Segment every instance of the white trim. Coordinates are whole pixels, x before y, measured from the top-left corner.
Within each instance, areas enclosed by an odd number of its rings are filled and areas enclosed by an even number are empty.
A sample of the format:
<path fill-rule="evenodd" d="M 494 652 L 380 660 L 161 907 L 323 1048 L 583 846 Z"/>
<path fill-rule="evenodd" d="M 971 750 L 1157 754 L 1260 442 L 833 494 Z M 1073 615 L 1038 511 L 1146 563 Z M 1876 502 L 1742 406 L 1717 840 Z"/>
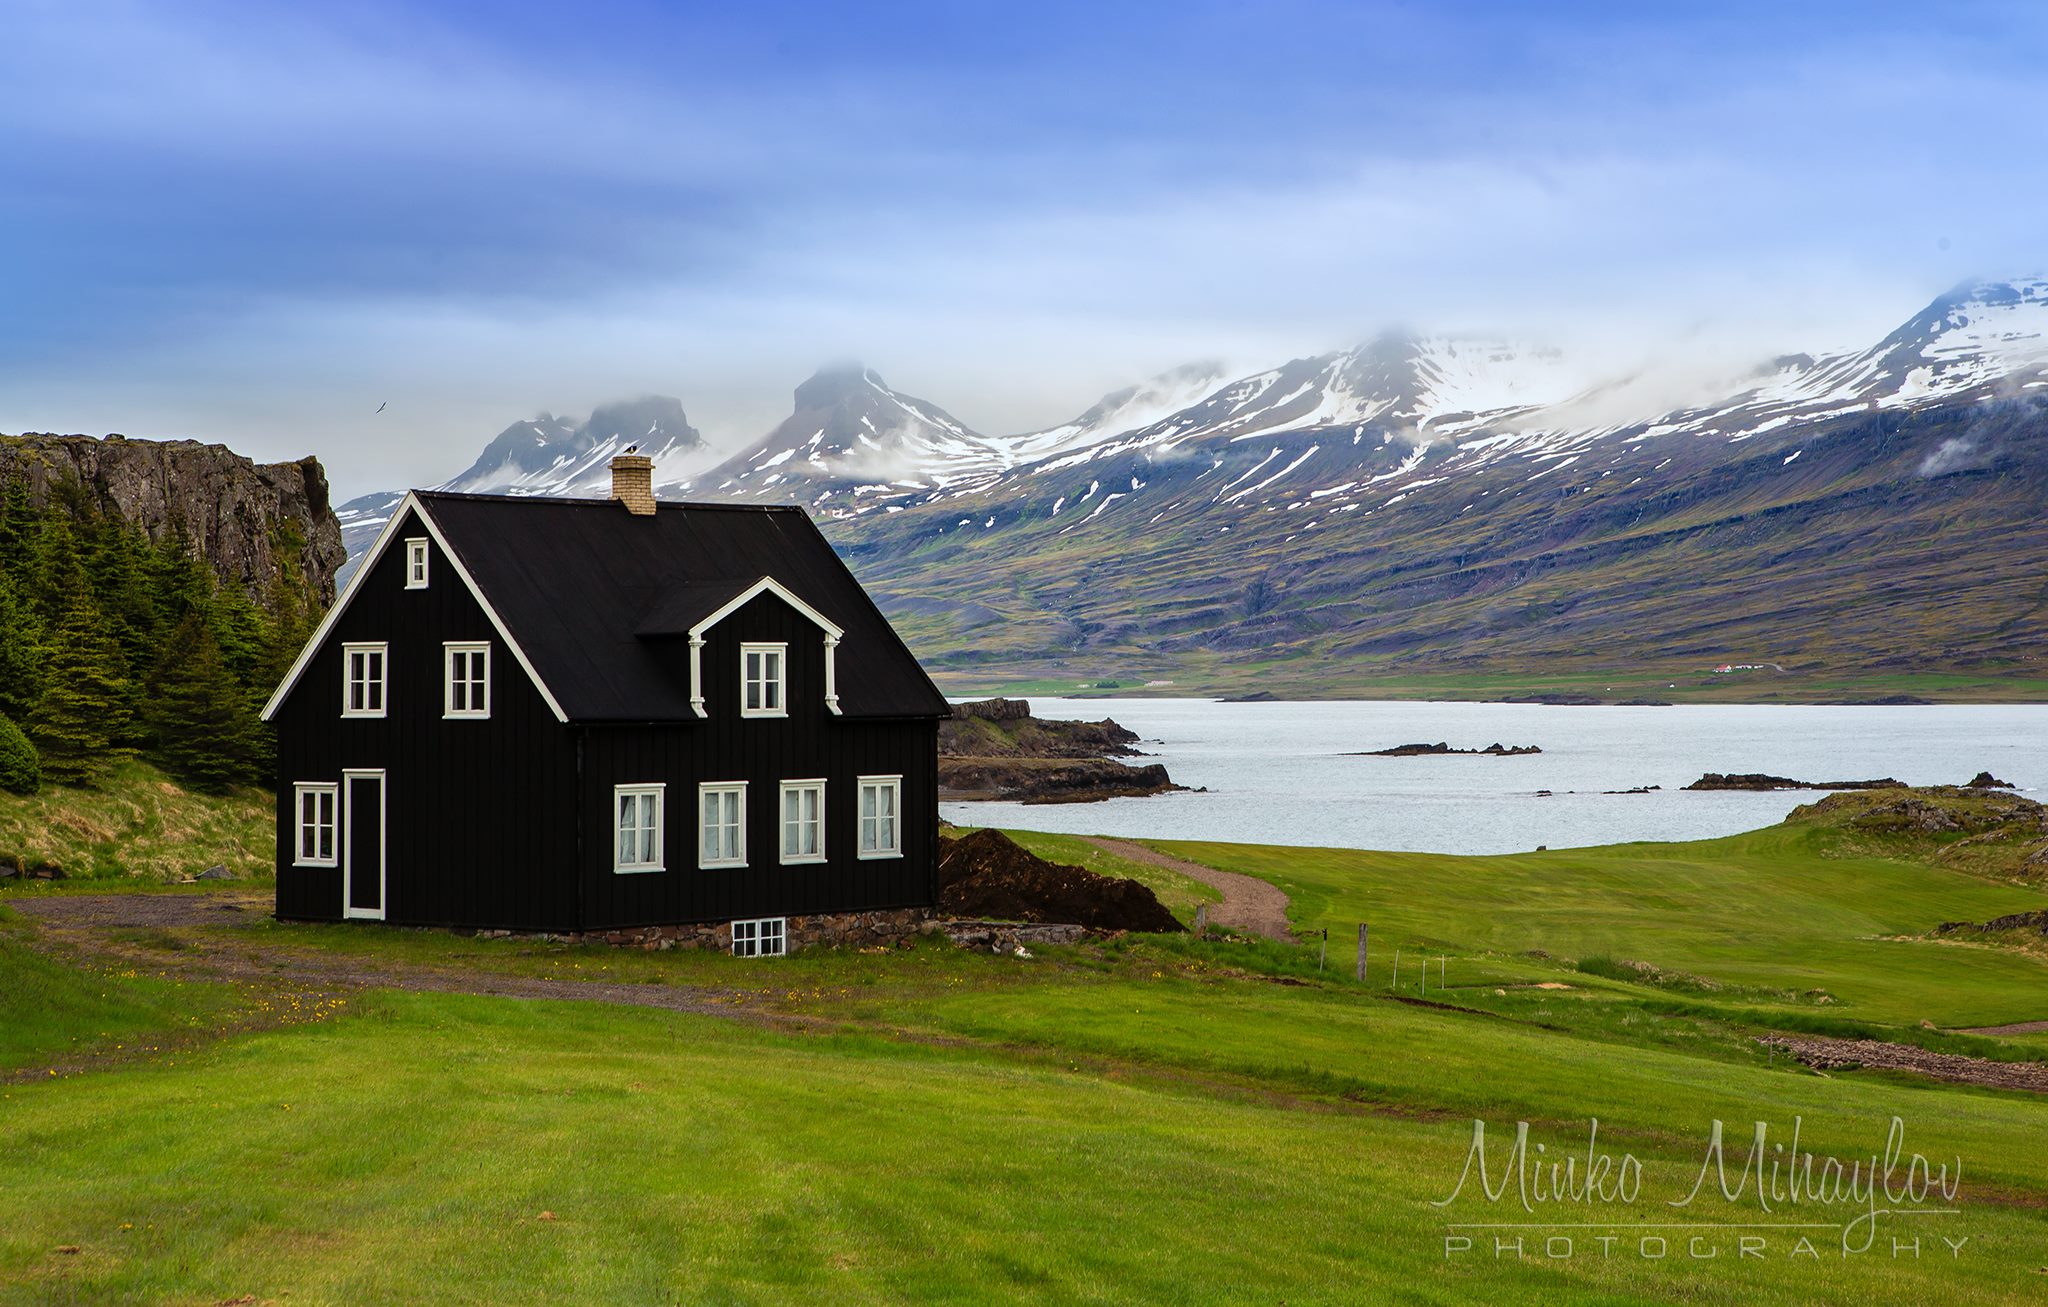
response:
<path fill-rule="evenodd" d="M 747 865 L 747 781 L 730 782 L 702 782 L 698 787 L 697 820 L 697 850 L 698 867 L 705 870 L 743 868 Z M 705 799 L 713 795 L 738 794 L 737 829 L 737 853 L 732 857 L 713 859 L 705 857 L 705 828 L 704 813 Z"/>
<path fill-rule="evenodd" d="M 342 833 L 340 817 L 341 810 L 340 787 L 336 782 L 294 782 L 293 787 L 293 867 L 335 868 L 339 866 Z M 313 795 L 325 795 L 329 801 L 328 816 L 330 854 L 326 857 L 305 856 L 305 799 Z M 316 818 L 315 829 L 319 826 Z"/>
<path fill-rule="evenodd" d="M 857 777 L 855 795 L 856 857 L 860 860 L 900 859 L 904 856 L 902 834 L 902 775 L 869 775 Z M 893 810 L 890 816 L 893 843 L 890 847 L 868 850 L 862 847 L 866 817 L 864 806 L 865 798 L 863 791 L 870 787 L 885 787 L 891 790 L 894 796 Z"/>
<path fill-rule="evenodd" d="M 425 537 L 410 537 L 405 540 L 406 551 L 404 589 L 417 590 L 427 589 L 429 585 L 429 540 Z"/>
<path fill-rule="evenodd" d="M 398 526 L 408 511 L 414 511 L 451 566 L 491 621 L 493 627 L 560 723 L 568 723 L 568 717 L 509 630 L 427 512 L 424 503 L 415 492 L 408 492 L 335 605 L 331 608 L 260 714 L 260 721 L 270 721 L 318 653 L 396 535 Z"/>
<path fill-rule="evenodd" d="M 665 783 L 650 782 L 614 785 L 610 813 L 611 845 L 614 858 L 613 868 L 614 874 L 645 874 L 665 871 L 666 835 L 665 808 Z M 628 794 L 643 798 L 651 796 L 655 800 L 653 829 L 656 858 L 653 863 L 621 862 L 619 848 L 619 800 Z"/>
<path fill-rule="evenodd" d="M 825 777 L 794 780 L 785 780 L 780 783 L 776 813 L 778 836 L 779 865 L 807 865 L 828 862 L 827 783 Z M 815 789 L 817 793 L 817 853 L 792 855 L 788 852 L 788 821 L 786 816 L 788 797 L 792 791 Z"/>
<path fill-rule="evenodd" d="M 339 837 L 342 854 L 341 894 L 344 919 L 385 920 L 388 904 L 388 788 L 385 769 L 345 769 L 342 773 L 341 833 Z M 352 814 L 348 812 L 353 781 L 375 779 L 378 789 L 379 894 L 377 909 L 360 909 L 352 906 L 353 842 L 348 833 L 352 830 Z"/>
<path fill-rule="evenodd" d="M 341 717 L 356 719 L 380 719 L 387 716 L 390 682 L 390 664 L 388 642 L 344 642 L 342 646 L 343 679 Z M 354 708 L 353 703 L 353 690 L 355 686 L 354 663 L 358 655 L 366 659 L 373 654 L 377 659 L 378 674 L 373 683 L 367 674 L 367 663 L 364 684 L 366 705 L 371 697 L 369 690 L 374 683 L 376 707 Z"/>
<path fill-rule="evenodd" d="M 786 642 L 742 642 L 739 647 L 741 681 L 740 694 L 740 715 L 744 718 L 788 718 L 788 647 Z M 749 707 L 748 700 L 754 681 L 749 677 L 747 663 L 750 655 L 771 655 L 775 658 L 773 678 L 763 677 L 764 700 L 768 698 L 767 687 L 773 687 L 773 707 Z"/>
<path fill-rule="evenodd" d="M 491 647 L 488 641 L 444 641 L 444 708 L 442 716 L 444 720 L 484 720 L 490 718 L 492 692 L 490 672 L 490 657 Z M 456 681 L 454 670 L 457 654 L 481 655 L 483 660 L 482 691 L 482 708 L 471 707 L 459 710 L 453 706 Z M 475 678 L 464 678 L 473 686 L 476 682 Z"/>
<path fill-rule="evenodd" d="M 841 711 L 836 688 L 836 651 L 841 637 L 829 634 L 824 637 L 824 666 L 825 702 L 828 709 L 833 715 L 840 715 Z"/>
<path fill-rule="evenodd" d="M 732 955 L 752 957 L 785 956 L 787 952 L 787 917 L 771 917 L 769 918 L 734 920 L 729 928 Z M 748 932 L 750 949 L 743 953 L 740 947 L 741 927 L 753 928 Z M 773 948 L 765 947 L 772 942 Z"/>
<path fill-rule="evenodd" d="M 836 692 L 834 652 L 845 632 L 772 577 L 764 576 L 689 629 L 691 664 L 691 702 L 693 711 L 700 718 L 708 717 L 702 686 L 702 650 L 705 632 L 762 593 L 772 593 L 820 628 L 824 635 L 826 682 L 825 705 L 833 715 L 840 715 L 841 710 Z"/>

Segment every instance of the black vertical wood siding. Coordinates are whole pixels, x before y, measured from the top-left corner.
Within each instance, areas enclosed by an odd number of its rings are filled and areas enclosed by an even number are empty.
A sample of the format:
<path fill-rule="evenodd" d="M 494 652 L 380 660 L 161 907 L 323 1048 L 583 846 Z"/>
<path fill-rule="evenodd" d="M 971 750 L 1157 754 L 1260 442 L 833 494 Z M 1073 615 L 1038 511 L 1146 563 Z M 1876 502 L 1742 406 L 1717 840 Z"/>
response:
<path fill-rule="evenodd" d="M 417 522 L 407 521 L 274 719 L 279 745 L 278 915 L 309 920 L 341 918 L 341 872 L 294 867 L 293 783 L 341 780 L 344 769 L 382 769 L 386 772 L 387 922 L 525 929 L 569 929 L 575 920 L 574 743 L 569 728 L 558 722 L 437 545 L 430 545 L 429 584 L 425 590 L 405 590 L 403 538 L 428 535 Z M 452 640 L 490 643 L 490 719 L 443 721 L 443 644 Z M 386 718 L 342 719 L 343 643 L 379 640 L 388 644 Z"/>
<path fill-rule="evenodd" d="M 295 782 L 340 782 L 345 768 L 386 771 L 387 922 L 562 931 L 930 905 L 936 901 L 936 721 L 845 719 L 825 710 L 822 635 L 818 628 L 773 595 L 762 595 L 711 629 L 702 656 L 707 718 L 683 723 L 560 724 L 438 547 L 430 545 L 430 583 L 426 590 L 405 590 L 403 538 L 428 535 L 415 521 L 401 527 L 278 714 L 278 915 L 284 918 L 338 920 L 343 914 L 340 870 L 295 867 Z M 613 786 L 665 783 L 664 871 L 622 875 L 613 871 Z M 698 783 L 747 781 L 747 867 L 699 871 Z M 825 863 L 780 865 L 780 782 L 825 777 Z M 491 644 L 491 716 L 487 721 L 443 720 L 443 644 L 479 640 Z M 754 640 L 787 644 L 788 717 L 740 718 L 740 643 Z M 858 776 L 902 775 L 900 859 L 858 859 Z M 389 645 L 387 717 L 365 720 L 341 718 L 344 642 L 381 641 Z M 687 685 L 689 642 L 678 638 L 663 646 L 673 674 Z"/>
<path fill-rule="evenodd" d="M 825 707 L 824 651 L 820 629 L 773 595 L 761 595 L 710 629 L 701 656 L 707 718 L 686 724 L 590 726 L 585 756 L 583 809 L 588 838 L 583 859 L 587 929 L 932 905 L 936 901 L 936 722 L 929 720 L 863 720 L 834 716 Z M 665 783 L 664 871 L 619 874 L 613 870 L 613 786 Z M 699 783 L 746 781 L 746 868 L 699 869 Z M 783 780 L 825 779 L 825 863 L 781 866 L 780 785 Z M 901 859 L 858 858 L 858 776 L 901 775 Z M 741 718 L 741 643 L 787 644 L 787 718 Z M 688 678 L 688 642 L 666 642 L 675 675 Z"/>

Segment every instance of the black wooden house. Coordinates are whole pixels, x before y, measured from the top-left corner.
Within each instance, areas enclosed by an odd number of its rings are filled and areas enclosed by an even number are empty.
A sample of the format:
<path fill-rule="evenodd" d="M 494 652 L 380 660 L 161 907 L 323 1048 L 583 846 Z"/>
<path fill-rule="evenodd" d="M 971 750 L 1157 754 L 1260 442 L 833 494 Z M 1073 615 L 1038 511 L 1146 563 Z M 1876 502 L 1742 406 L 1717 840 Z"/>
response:
<path fill-rule="evenodd" d="M 278 733 L 278 917 L 583 933 L 714 922 L 739 952 L 782 952 L 788 918 L 928 907 L 936 901 L 937 727 L 947 703 L 801 508 L 655 503 L 644 456 L 615 459 L 611 500 L 507 497 L 415 492 L 407 496 L 263 712 Z"/>

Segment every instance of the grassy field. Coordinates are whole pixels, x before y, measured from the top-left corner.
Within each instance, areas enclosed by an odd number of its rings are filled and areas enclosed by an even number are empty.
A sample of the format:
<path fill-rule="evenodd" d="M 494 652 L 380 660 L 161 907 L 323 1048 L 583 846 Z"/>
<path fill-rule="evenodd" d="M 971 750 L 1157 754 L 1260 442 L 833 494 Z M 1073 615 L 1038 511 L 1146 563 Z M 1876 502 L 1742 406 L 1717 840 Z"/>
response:
<path fill-rule="evenodd" d="M 95 790 L 47 787 L 35 796 L 20 796 L 0 792 L 0 854 L 56 865 L 72 878 L 142 877 L 160 881 L 176 880 L 220 864 L 244 878 L 270 878 L 275 863 L 274 800 L 267 790 L 241 789 L 219 796 L 188 791 L 147 763 L 129 761 L 118 766 L 103 786 Z"/>
<path fill-rule="evenodd" d="M 2007 1018 L 2048 1000 L 2039 956 L 1918 940 L 1930 922 L 2039 904 L 2042 891 L 1844 846 L 1832 827 L 1789 826 L 1731 840 L 1483 860 L 1183 844 L 1173 850 L 1282 882 L 1303 925 L 1372 919 L 1376 938 L 1450 959 L 1428 991 L 1351 978 L 1349 953 L 1219 939 L 1126 937 L 1022 958 L 970 954 L 940 943 L 754 961 L 361 927 L 282 925 L 245 912 L 131 944 L 122 967 L 54 952 L 25 919 L 0 924 L 0 1007 L 10 1026 L 33 1013 L 0 1100 L 0 1302 L 782 1302 L 786 1301 L 1722 1303 L 2039 1302 L 2048 1258 L 2048 1101 L 1873 1072 L 1817 1076 L 1756 1045 L 1759 1031 L 1840 1025 L 2005 1057 L 2047 1056 L 2040 1047 L 1920 1028 Z M 1729 1123 L 1731 1177 L 1753 1120 L 1826 1157 L 1869 1158 L 1899 1118 L 1907 1149 L 1963 1173 L 1951 1216 L 1880 1218 L 1870 1249 L 1843 1255 L 1839 1230 L 1733 1229 L 1728 1225 L 1841 1224 L 1859 1208 L 1813 1203 L 1766 1212 L 1715 1196 L 1680 1210 L 1715 1118 Z M 262 983 L 195 980 L 171 964 L 218 948 L 256 952 L 282 978 L 294 959 L 659 986 L 713 996 L 730 1019 L 588 1003 L 372 990 L 335 1005 Z M 1519 1205 L 1454 1191 L 1477 1117 L 1498 1142 L 1523 1120 L 1551 1157 L 1584 1153 L 1595 1116 L 1602 1150 L 1638 1159 L 1644 1179 L 1635 1202 Z M 1078 863 L 1092 849 L 1063 837 L 1031 837 L 1043 853 Z M 1497 1222 L 1560 1222 L 1584 1229 L 1450 1230 Z"/>

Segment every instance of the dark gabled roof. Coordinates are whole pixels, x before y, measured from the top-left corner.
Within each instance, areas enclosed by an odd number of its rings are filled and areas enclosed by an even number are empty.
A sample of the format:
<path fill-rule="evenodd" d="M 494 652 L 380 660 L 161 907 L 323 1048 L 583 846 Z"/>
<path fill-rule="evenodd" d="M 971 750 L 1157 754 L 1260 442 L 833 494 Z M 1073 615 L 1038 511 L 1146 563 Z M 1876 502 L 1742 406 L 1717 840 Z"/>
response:
<path fill-rule="evenodd" d="M 652 637 L 680 635 L 768 576 L 845 633 L 836 650 L 839 705 L 846 717 L 941 717 L 949 713 L 946 701 L 805 512 L 801 508 L 662 503 L 652 517 L 633 515 L 615 501 L 416 492 L 416 498 L 570 720 L 694 721 L 687 679 L 677 677 L 673 643 Z"/>

